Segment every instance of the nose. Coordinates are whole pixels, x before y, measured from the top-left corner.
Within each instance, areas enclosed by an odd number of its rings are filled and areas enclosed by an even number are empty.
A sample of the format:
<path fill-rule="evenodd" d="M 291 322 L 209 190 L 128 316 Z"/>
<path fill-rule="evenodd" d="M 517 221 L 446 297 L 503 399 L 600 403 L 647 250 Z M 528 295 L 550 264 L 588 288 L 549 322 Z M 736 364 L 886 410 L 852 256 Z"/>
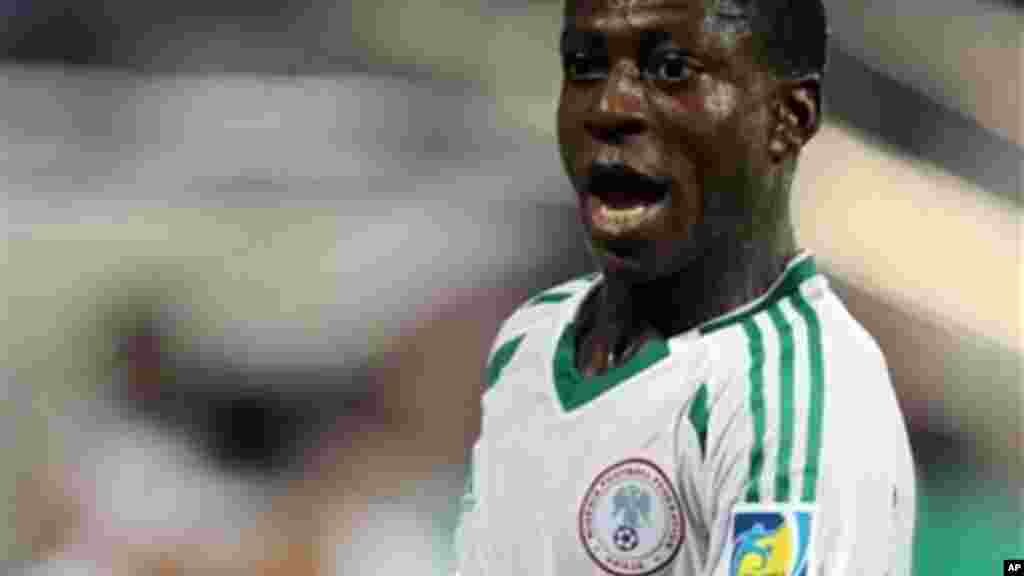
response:
<path fill-rule="evenodd" d="M 590 111 L 584 123 L 587 132 L 598 141 L 609 144 L 622 144 L 627 137 L 645 132 L 649 125 L 645 90 L 637 66 L 630 62 L 621 62 L 612 69 L 607 77 L 595 105 Z"/>

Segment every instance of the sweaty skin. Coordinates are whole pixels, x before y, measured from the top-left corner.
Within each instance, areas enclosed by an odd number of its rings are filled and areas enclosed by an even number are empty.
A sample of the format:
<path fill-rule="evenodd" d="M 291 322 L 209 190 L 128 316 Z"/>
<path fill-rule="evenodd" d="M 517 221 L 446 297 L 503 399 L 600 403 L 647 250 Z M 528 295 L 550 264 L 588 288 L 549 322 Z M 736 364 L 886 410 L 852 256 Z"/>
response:
<path fill-rule="evenodd" d="M 818 127 L 816 81 L 781 79 L 764 62 L 741 0 L 581 0 L 567 3 L 562 48 L 564 75 L 557 120 L 561 158 L 580 200 L 580 214 L 594 254 L 605 275 L 602 284 L 583 305 L 576 322 L 578 333 L 577 365 L 585 375 L 599 374 L 628 360 L 646 341 L 671 337 L 749 301 L 767 289 L 796 251 L 788 210 L 788 191 L 798 152 Z M 622 166 L 626 171 L 669 183 L 665 199 L 603 217 L 600 202 L 588 190 L 588 177 L 594 164 Z"/>

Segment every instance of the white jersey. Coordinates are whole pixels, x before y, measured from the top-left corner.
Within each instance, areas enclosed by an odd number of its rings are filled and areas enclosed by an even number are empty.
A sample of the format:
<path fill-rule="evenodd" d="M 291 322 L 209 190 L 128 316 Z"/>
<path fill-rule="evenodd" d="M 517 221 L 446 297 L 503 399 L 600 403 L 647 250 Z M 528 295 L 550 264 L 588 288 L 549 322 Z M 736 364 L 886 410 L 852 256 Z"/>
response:
<path fill-rule="evenodd" d="M 472 453 L 472 470 L 456 540 L 461 576 L 539 575 L 792 576 L 909 575 L 915 512 L 914 469 L 906 430 L 880 349 L 834 294 L 808 254 L 794 260 L 768 293 L 747 305 L 666 342 L 650 342 L 625 364 L 597 377 L 582 377 L 575 365 L 574 319 L 587 294 L 601 282 L 599 274 L 570 282 L 528 301 L 503 324 L 490 359 L 481 433 Z"/>

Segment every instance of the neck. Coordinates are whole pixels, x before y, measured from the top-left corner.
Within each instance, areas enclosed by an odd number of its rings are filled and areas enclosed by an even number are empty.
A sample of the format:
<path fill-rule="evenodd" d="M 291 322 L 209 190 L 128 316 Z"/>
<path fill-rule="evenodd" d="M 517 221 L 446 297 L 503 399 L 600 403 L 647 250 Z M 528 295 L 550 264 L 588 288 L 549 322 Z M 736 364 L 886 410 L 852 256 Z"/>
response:
<path fill-rule="evenodd" d="M 584 348 L 579 361 L 591 366 L 590 373 L 600 372 L 626 360 L 646 341 L 654 338 L 667 339 L 690 330 L 706 322 L 736 309 L 764 294 L 783 272 L 787 264 L 797 253 L 792 234 L 786 232 L 775 242 L 752 242 L 741 244 L 721 242 L 676 273 L 649 282 L 639 283 L 607 274 L 602 287 L 583 308 L 579 334 Z"/>

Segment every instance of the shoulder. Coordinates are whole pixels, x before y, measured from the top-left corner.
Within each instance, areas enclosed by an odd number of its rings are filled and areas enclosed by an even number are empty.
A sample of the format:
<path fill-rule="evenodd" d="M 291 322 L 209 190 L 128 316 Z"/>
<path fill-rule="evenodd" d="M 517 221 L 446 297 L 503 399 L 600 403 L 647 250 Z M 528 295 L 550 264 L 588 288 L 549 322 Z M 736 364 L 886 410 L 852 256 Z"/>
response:
<path fill-rule="evenodd" d="M 573 309 L 599 277 L 594 273 L 565 282 L 533 296 L 522 303 L 503 321 L 492 344 L 488 358 L 486 387 L 490 388 L 496 381 L 504 368 L 520 348 L 529 335 L 544 331 L 561 323 L 568 309 Z"/>
<path fill-rule="evenodd" d="M 805 378 L 831 386 L 850 381 L 862 384 L 866 381 L 889 388 L 888 368 L 883 353 L 878 344 L 861 323 L 855 319 L 832 289 L 824 276 L 819 275 L 808 280 L 789 294 L 709 335 L 724 380 L 748 382 L 766 369 L 784 379 L 788 372 L 795 378 Z"/>
<path fill-rule="evenodd" d="M 886 358 L 877 341 L 860 321 L 855 318 L 836 293 L 829 288 L 823 277 L 819 288 L 813 289 L 808 297 L 810 311 L 816 319 L 821 342 L 821 355 L 825 376 L 835 389 L 835 393 L 863 393 L 865 387 L 870 389 L 873 395 L 891 393 L 891 382 Z M 859 388 L 859 392 L 852 391 Z"/>
<path fill-rule="evenodd" d="M 531 297 L 519 305 L 502 323 L 492 347 L 492 352 L 509 341 L 525 334 L 538 325 L 546 323 L 561 317 L 567 308 L 575 306 L 580 299 L 594 283 L 598 276 L 594 275 L 588 275 L 565 282 Z"/>
<path fill-rule="evenodd" d="M 712 368 L 708 394 L 711 434 L 736 434 L 743 438 L 759 436 L 766 440 L 773 435 L 791 435 L 796 446 L 803 442 L 816 451 L 827 435 L 833 447 L 837 438 L 850 440 L 877 433 L 890 439 L 895 433 L 903 434 L 903 422 L 884 356 L 876 341 L 850 313 L 831 289 L 822 275 L 802 283 L 799 289 L 708 336 Z M 877 425 L 865 426 L 869 420 Z"/>
<path fill-rule="evenodd" d="M 909 477 L 911 467 L 904 423 L 882 352 L 872 336 L 852 317 L 821 276 L 803 284 L 800 289 L 708 336 L 713 370 L 707 386 L 701 431 L 706 434 L 707 454 L 718 454 L 721 460 L 711 470 L 719 479 L 740 473 L 751 502 L 767 496 L 796 496 L 813 502 L 820 485 L 844 485 L 875 471 L 862 468 L 863 461 L 843 455 L 860 453 L 868 446 L 889 464 L 886 475 Z"/>

